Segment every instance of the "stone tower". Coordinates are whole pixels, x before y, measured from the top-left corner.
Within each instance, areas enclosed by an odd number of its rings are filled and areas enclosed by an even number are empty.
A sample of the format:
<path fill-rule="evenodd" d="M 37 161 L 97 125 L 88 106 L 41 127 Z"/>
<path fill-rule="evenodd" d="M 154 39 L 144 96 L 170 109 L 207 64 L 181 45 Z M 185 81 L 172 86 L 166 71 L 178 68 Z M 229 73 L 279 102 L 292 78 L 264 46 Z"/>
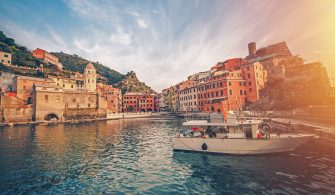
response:
<path fill-rule="evenodd" d="M 90 61 L 85 68 L 84 73 L 84 82 L 85 90 L 89 92 L 96 92 L 96 70 L 94 66 Z"/>

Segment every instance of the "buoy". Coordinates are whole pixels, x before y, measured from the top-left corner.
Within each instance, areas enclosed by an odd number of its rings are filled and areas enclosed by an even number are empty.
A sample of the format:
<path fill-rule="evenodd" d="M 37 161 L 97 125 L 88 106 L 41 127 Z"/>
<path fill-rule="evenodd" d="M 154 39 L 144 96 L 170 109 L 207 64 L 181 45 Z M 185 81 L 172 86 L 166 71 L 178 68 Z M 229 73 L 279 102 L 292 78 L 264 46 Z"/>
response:
<path fill-rule="evenodd" d="M 207 144 L 205 143 L 203 143 L 202 146 L 202 150 L 207 150 L 208 148 Z"/>

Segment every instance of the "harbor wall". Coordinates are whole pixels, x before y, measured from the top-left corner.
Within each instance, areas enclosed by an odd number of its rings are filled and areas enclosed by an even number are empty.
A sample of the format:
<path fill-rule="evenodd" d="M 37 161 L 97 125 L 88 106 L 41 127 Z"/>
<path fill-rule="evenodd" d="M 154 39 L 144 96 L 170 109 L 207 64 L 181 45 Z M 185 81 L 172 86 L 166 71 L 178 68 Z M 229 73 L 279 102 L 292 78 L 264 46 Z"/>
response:
<path fill-rule="evenodd" d="M 107 119 L 113 119 L 130 118 L 144 117 L 148 117 L 152 116 L 152 113 L 150 112 L 135 112 L 133 113 L 108 113 L 107 115 Z"/>
<path fill-rule="evenodd" d="M 1 107 L 0 110 L 0 122 L 12 123 L 13 122 L 24 122 L 31 121 L 32 119 L 32 105 L 26 103 L 25 101 L 21 100 L 14 96 L 10 96 L 2 94 L 0 100 Z"/>

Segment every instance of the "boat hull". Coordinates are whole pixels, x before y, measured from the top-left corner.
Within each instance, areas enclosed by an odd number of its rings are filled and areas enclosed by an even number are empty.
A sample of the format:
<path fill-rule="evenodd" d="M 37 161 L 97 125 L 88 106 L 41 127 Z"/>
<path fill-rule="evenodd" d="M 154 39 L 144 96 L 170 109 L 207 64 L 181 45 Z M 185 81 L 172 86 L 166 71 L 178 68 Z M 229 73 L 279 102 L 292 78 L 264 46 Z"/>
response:
<path fill-rule="evenodd" d="M 275 137 L 268 139 L 242 139 L 244 138 L 236 139 L 229 139 L 207 138 L 198 138 L 180 137 L 176 137 L 172 138 L 173 148 L 175 150 L 187 151 L 202 152 L 210 153 L 233 154 L 238 154 L 242 155 L 247 154 L 263 154 L 285 152 L 292 151 L 299 147 L 305 143 L 309 140 L 315 136 L 311 134 L 306 135 L 287 135 L 279 137 Z M 205 142 L 206 146 L 204 150 L 202 146 Z"/>

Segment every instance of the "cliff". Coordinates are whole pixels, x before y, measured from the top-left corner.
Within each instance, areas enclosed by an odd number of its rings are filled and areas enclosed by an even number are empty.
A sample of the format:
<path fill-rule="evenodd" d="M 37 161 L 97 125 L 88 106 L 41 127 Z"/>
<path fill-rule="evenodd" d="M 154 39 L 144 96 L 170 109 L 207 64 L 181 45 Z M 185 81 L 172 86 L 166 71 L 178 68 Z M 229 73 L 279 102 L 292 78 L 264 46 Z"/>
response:
<path fill-rule="evenodd" d="M 115 87 L 120 88 L 123 94 L 127 92 L 128 93 L 143 93 L 156 94 L 156 92 L 149 87 L 143 82 L 140 82 L 137 77 L 135 72 L 131 71 L 132 72 L 128 72 L 123 78 L 122 81 L 118 82 L 119 83 L 114 84 Z"/>

